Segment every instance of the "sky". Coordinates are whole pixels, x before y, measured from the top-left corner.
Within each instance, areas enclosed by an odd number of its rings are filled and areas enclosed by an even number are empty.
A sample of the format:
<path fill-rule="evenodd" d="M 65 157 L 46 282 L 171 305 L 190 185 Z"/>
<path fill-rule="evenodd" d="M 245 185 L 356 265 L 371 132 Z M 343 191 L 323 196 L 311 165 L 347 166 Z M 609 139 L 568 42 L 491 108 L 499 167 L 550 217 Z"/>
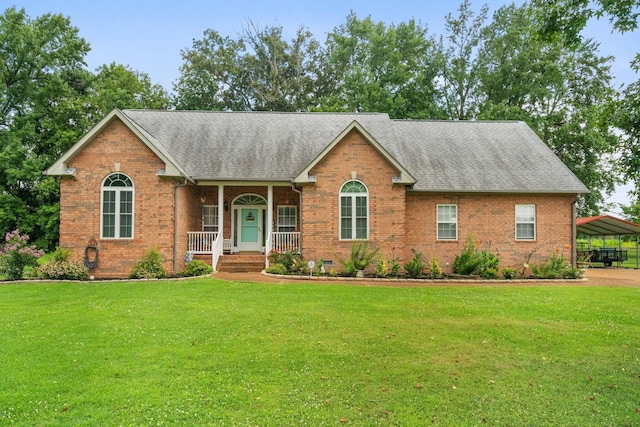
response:
<path fill-rule="evenodd" d="M 94 71 L 98 66 L 115 62 L 148 74 L 152 81 L 171 91 L 179 75 L 179 68 L 182 64 L 181 51 L 192 47 L 193 41 L 201 39 L 206 29 L 214 29 L 223 36 L 236 38 L 250 19 L 259 26 L 282 26 L 285 34 L 292 36 L 299 27 L 306 26 L 320 42 L 324 42 L 327 33 L 345 22 L 351 10 L 361 19 L 370 16 L 374 21 L 395 24 L 414 19 L 426 25 L 430 34 L 444 35 L 445 16 L 451 12 L 455 17 L 461 1 L 423 0 L 397 0 L 393 1 L 349 0 L 300 1 L 290 0 L 235 1 L 203 0 L 1 0 L 2 11 L 9 7 L 24 8 L 32 20 L 46 13 L 60 13 L 70 18 L 71 24 L 79 29 L 79 33 L 92 47 L 86 58 L 89 69 Z M 591 22 L 587 34 L 600 42 L 602 55 L 613 55 L 617 58 L 612 68 L 617 83 L 625 83 L 638 79 L 628 66 L 640 45 L 640 31 L 623 35 L 613 34 L 607 20 Z M 472 1 L 473 10 L 479 10 L 482 4 L 489 4 L 491 14 L 508 1 L 502 0 Z"/>
<path fill-rule="evenodd" d="M 24 8 L 31 20 L 47 13 L 59 13 L 70 18 L 71 24 L 79 29 L 79 33 L 92 47 L 86 58 L 88 68 L 93 71 L 99 66 L 113 62 L 127 66 L 136 71 L 148 74 L 153 84 L 161 84 L 170 93 L 179 75 L 179 69 L 182 64 L 181 51 L 191 48 L 194 40 L 202 39 L 204 30 L 212 29 L 224 36 L 236 39 L 249 20 L 261 27 L 268 26 L 282 26 L 285 38 L 291 38 L 300 26 L 308 28 L 317 40 L 323 44 L 327 33 L 346 22 L 346 18 L 352 10 L 360 20 L 370 16 L 376 23 L 397 24 L 414 19 L 427 27 L 430 34 L 439 36 L 445 33 L 445 16 L 450 13 L 457 17 L 457 9 L 462 1 L 418 0 L 373 1 L 369 0 L 322 0 L 318 1 L 284 0 L 181 0 L 0 0 L 2 12 L 9 7 Z M 616 57 L 611 67 L 615 85 L 627 84 L 640 79 L 629 67 L 629 63 L 640 49 L 640 31 L 623 34 L 613 33 L 607 19 L 591 20 L 584 35 L 600 42 L 600 55 Z M 509 2 L 505 0 L 472 1 L 472 8 L 478 12 L 482 4 L 488 4 L 490 14 Z M 617 203 L 627 203 L 626 188 L 622 187 L 611 200 Z M 522 0 L 515 0 L 515 4 L 523 4 Z"/>

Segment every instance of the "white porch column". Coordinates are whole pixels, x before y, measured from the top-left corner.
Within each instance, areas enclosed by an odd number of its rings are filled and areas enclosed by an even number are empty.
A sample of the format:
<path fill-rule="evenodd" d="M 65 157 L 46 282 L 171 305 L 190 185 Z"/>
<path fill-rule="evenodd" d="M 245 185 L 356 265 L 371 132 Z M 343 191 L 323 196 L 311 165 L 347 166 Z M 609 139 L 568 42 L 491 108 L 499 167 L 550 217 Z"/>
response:
<path fill-rule="evenodd" d="M 267 257 L 266 264 L 268 268 L 268 254 L 270 253 L 272 245 L 273 225 L 273 185 L 268 185 L 267 202 L 267 244 L 265 248 L 265 253 Z"/>
<path fill-rule="evenodd" d="M 218 186 L 218 230 L 219 238 L 225 239 L 223 234 L 224 228 L 224 187 L 221 183 Z"/>

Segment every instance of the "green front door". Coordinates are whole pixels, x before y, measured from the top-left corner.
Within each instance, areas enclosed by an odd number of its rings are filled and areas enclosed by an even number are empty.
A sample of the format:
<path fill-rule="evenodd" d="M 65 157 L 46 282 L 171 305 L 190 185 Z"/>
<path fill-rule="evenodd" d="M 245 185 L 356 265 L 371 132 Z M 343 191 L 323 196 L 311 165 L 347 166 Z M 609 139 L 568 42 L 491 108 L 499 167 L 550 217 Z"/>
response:
<path fill-rule="evenodd" d="M 239 197 L 233 201 L 232 218 L 233 250 L 241 252 L 261 252 L 265 244 L 266 237 L 265 232 L 266 225 L 265 221 L 266 217 L 266 200 L 261 196 L 253 194 L 246 194 Z"/>
<path fill-rule="evenodd" d="M 259 244 L 259 224 L 260 224 L 258 216 L 259 214 L 259 210 L 255 208 L 241 208 L 241 242 L 244 244 Z"/>

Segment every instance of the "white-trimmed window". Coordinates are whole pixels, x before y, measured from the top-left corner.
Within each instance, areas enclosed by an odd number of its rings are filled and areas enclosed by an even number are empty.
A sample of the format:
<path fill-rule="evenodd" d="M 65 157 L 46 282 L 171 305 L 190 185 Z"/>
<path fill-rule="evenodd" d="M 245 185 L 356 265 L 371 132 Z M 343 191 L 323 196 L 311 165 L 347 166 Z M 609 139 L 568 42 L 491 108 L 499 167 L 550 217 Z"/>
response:
<path fill-rule="evenodd" d="M 292 206 L 283 205 L 277 207 L 277 232 L 295 232 L 296 228 L 297 220 L 297 206 Z"/>
<path fill-rule="evenodd" d="M 133 238 L 134 199 L 134 188 L 132 180 L 126 175 L 122 173 L 113 173 L 105 178 L 102 187 L 102 194 L 101 235 L 102 238 L 124 239 L 129 239 Z"/>
<path fill-rule="evenodd" d="M 368 239 L 368 191 L 366 187 L 361 181 L 347 181 L 342 187 L 340 193 L 340 240 L 357 240 Z"/>
<path fill-rule="evenodd" d="M 209 232 L 217 232 L 219 220 L 218 219 L 218 214 L 219 210 L 217 205 L 202 205 L 202 231 Z"/>
<path fill-rule="evenodd" d="M 532 205 L 516 205 L 515 210 L 516 240 L 535 240 L 536 236 L 535 229 L 536 231 L 536 212 L 535 205 L 531 204 Z"/>
<path fill-rule="evenodd" d="M 458 236 L 457 234 L 458 228 L 457 222 L 458 218 L 457 211 L 457 205 L 453 204 L 442 204 L 437 206 L 437 240 L 457 240 Z"/>

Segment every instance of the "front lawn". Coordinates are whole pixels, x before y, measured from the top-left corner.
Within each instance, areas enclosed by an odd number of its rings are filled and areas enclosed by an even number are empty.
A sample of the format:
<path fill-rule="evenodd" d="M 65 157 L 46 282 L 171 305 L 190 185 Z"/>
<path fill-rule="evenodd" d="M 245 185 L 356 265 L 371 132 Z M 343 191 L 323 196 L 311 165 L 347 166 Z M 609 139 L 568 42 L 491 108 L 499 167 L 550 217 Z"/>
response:
<path fill-rule="evenodd" d="M 446 286 L 415 288 L 396 288 L 309 284 L 283 285 L 226 282 L 205 278 L 183 281 L 12 284 L 0 286 L 0 425 L 239 425 L 264 426 L 335 425 L 468 426 L 479 425 L 530 426 L 630 426 L 640 424 L 640 288 L 577 286 Z"/>

